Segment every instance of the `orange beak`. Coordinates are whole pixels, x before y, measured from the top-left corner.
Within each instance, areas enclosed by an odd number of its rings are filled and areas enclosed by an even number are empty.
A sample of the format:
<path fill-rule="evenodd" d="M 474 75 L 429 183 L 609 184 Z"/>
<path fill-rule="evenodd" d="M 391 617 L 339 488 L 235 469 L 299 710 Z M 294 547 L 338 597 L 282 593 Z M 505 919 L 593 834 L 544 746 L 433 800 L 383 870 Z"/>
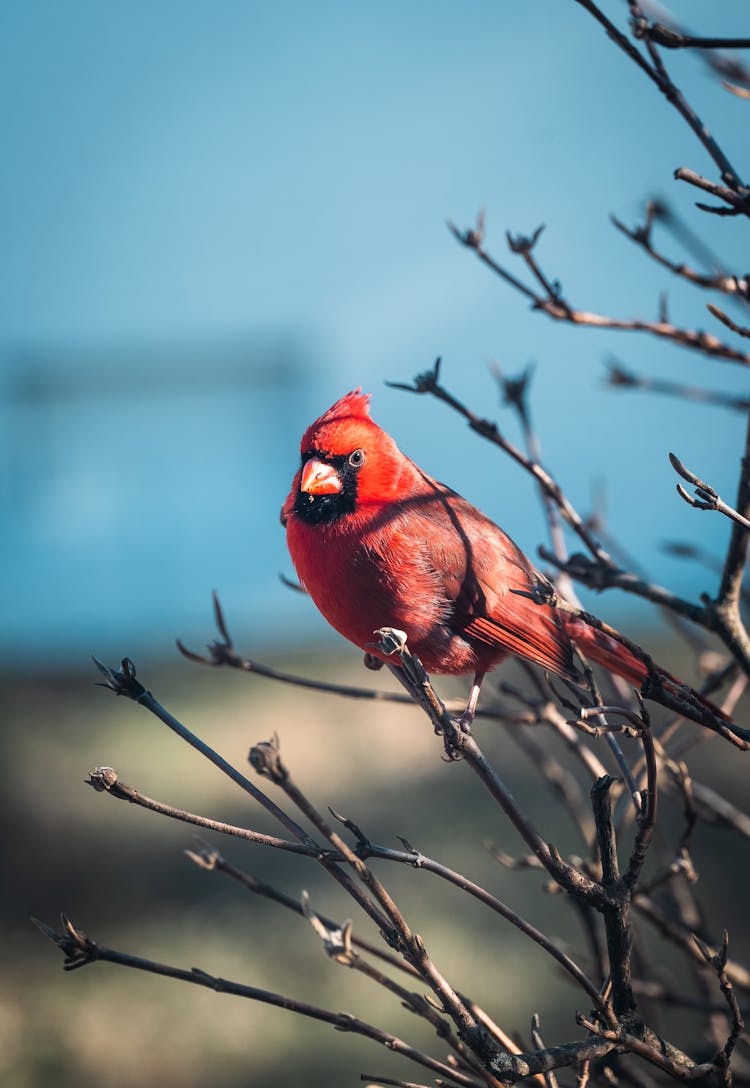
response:
<path fill-rule="evenodd" d="M 311 495 L 320 495 L 340 493 L 343 485 L 340 476 L 333 466 L 315 458 L 310 458 L 303 467 L 300 486 L 300 490 Z"/>

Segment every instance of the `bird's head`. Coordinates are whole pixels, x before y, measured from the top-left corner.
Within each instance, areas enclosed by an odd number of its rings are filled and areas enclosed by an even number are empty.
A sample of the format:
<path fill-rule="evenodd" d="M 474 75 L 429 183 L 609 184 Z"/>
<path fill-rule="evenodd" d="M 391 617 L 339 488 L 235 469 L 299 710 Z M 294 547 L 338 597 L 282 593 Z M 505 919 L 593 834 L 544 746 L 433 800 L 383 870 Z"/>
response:
<path fill-rule="evenodd" d="M 397 495 L 405 465 L 410 464 L 390 437 L 370 418 L 369 407 L 370 396 L 358 389 L 343 396 L 305 431 L 300 445 L 301 463 L 282 513 L 282 521 L 292 513 L 310 525 L 336 522 L 345 515 L 375 509 Z"/>

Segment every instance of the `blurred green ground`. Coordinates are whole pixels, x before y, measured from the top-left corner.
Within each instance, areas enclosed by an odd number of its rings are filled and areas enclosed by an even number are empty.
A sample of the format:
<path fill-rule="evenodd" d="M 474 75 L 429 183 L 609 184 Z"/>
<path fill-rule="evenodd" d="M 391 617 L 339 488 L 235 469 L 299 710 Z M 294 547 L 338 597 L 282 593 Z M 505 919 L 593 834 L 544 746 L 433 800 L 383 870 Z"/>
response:
<path fill-rule="evenodd" d="M 96 793 L 82 782 L 93 766 L 111 765 L 124 781 L 153 797 L 207 816 L 277 833 L 280 829 L 236 787 L 141 708 L 94 686 L 93 667 L 82 674 L 3 677 L 3 970 L 0 985 L 0 1083 L 9 1088 L 158 1085 L 162 1088 L 357 1084 L 360 1071 L 430 1080 L 376 1044 L 269 1007 L 102 963 L 64 975 L 60 954 L 28 924 L 31 913 L 54 925 L 61 909 L 103 945 L 282 992 L 363 1018 L 441 1054 L 429 1030 L 366 980 L 327 960 L 309 926 L 294 915 L 245 892 L 225 877 L 199 871 L 182 853 L 195 843 L 194 829 Z M 167 665 L 138 661 L 138 676 L 173 713 L 252 778 L 246 759 L 249 745 L 279 733 L 284 758 L 300 785 L 323 811 L 329 805 L 354 819 L 375 842 L 399 847 L 397 836 L 479 881 L 549 934 L 581 948 L 578 920 L 562 896 L 543 895 L 540 873 L 509 873 L 492 860 L 482 844 L 488 838 L 510 854 L 524 853 L 518 839 L 466 766 L 441 761 L 441 747 L 425 718 L 410 708 L 342 700 L 227 671 L 203 669 L 178 659 Z M 527 1034 L 530 1015 L 539 1011 L 547 1044 L 577 1037 L 573 1015 L 585 1003 L 545 956 L 494 914 L 428 874 L 404 867 L 373 863 L 451 984 L 475 997 L 508 1030 Z M 748 958 L 748 843 L 731 832 L 701 827 L 693 851 L 701 872 L 700 896 L 716 934 L 728 926 L 734 958 Z M 307 888 L 315 909 L 342 920 L 353 917 L 361 935 L 375 935 L 347 898 L 311 861 L 207 834 L 230 861 L 295 895 Z M 480 743 L 539 826 L 563 851 L 577 848 L 576 837 L 508 733 L 496 725 L 478 724 Z M 750 757 L 713 740 L 691 754 L 695 775 L 747 809 Z M 365 673 L 354 652 L 322 661 L 309 657 L 270 662 L 312 676 L 387 688 L 393 682 L 383 673 Z M 649 948 L 667 977 L 682 978 L 669 947 L 649 936 Z M 663 828 L 679 829 L 679 812 L 665 805 Z M 677 1030 L 688 1043 L 695 1026 L 688 1016 Z M 600 758 L 612 767 L 602 741 L 595 741 Z M 537 733 L 552 752 L 558 742 Z"/>

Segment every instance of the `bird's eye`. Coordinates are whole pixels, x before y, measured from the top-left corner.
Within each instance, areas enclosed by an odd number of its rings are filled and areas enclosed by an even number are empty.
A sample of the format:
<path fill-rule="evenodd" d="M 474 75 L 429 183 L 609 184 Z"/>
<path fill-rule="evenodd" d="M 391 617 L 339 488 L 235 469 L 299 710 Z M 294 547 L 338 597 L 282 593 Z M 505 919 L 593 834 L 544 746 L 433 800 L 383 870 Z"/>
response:
<path fill-rule="evenodd" d="M 359 468 L 364 464 L 365 458 L 364 450 L 358 449 L 349 454 L 348 461 L 349 465 L 355 468 Z"/>

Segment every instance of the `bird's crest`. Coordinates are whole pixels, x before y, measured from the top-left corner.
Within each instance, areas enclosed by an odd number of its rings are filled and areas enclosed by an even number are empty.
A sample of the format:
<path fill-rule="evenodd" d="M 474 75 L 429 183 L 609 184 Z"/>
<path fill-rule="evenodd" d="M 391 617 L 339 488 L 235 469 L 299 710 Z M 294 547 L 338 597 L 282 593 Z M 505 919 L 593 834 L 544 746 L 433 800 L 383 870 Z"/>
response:
<path fill-rule="evenodd" d="M 310 448 L 326 448 L 329 453 L 336 452 L 343 453 L 344 449 L 337 449 L 341 444 L 346 445 L 350 439 L 356 442 L 356 434 L 361 432 L 361 424 L 366 424 L 371 428 L 377 427 L 371 419 L 369 411 L 370 394 L 364 394 L 359 387 L 340 398 L 309 427 L 303 436 L 301 446 L 303 453 Z"/>
<path fill-rule="evenodd" d="M 344 395 L 329 408 L 316 422 L 315 427 L 326 423 L 346 418 L 350 418 L 370 420 L 369 406 L 371 395 L 361 393 L 361 386 Z"/>

